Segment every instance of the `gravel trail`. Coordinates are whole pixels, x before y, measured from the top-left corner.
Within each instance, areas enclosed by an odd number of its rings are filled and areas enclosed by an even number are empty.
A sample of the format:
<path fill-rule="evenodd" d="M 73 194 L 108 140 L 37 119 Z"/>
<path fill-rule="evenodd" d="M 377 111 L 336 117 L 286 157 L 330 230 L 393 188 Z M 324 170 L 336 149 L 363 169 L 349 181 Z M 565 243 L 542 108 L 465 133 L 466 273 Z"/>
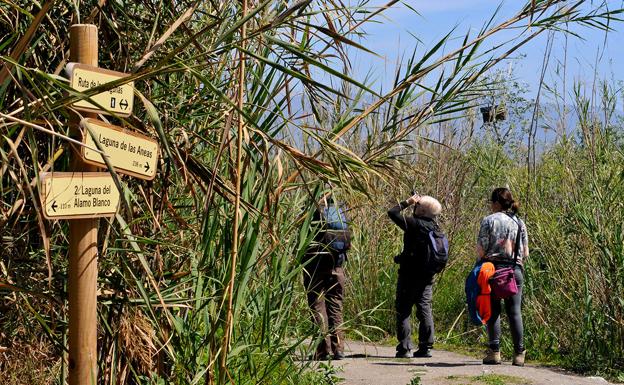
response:
<path fill-rule="evenodd" d="M 344 378 L 344 385 L 413 385 L 417 384 L 428 385 L 500 385 L 512 384 L 549 385 L 555 384 L 568 385 L 588 385 L 611 384 L 600 377 L 580 377 L 563 371 L 534 366 L 529 363 L 524 367 L 515 367 L 508 361 L 504 361 L 502 365 L 482 365 L 480 360 L 459 354 L 446 351 L 434 350 L 432 358 L 395 359 L 393 347 L 384 346 L 348 341 L 345 350 L 346 359 L 339 361 L 333 361 L 332 364 L 338 369 L 337 376 Z"/>

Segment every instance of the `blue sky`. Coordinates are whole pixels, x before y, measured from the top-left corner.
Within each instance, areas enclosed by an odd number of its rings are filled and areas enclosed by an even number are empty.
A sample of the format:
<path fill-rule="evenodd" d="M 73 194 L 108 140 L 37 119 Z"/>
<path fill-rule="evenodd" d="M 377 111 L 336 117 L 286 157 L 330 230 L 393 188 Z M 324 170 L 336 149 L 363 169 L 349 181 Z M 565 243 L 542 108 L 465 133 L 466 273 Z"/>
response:
<path fill-rule="evenodd" d="M 454 27 L 456 39 L 448 44 L 446 51 L 456 48 L 467 31 L 473 30 L 475 34 L 492 15 L 498 5 L 502 4 L 501 10 L 495 19 L 495 23 L 502 21 L 519 10 L 524 1 L 514 0 L 501 1 L 497 0 L 405 0 L 421 14 L 416 14 L 404 5 L 400 4 L 385 12 L 385 18 L 376 24 L 369 23 L 365 28 L 367 35 L 361 42 L 367 47 L 381 55 L 384 59 L 363 53 L 356 54 L 352 59 L 355 72 L 362 76 L 370 71 L 376 80 L 375 85 L 383 84 L 384 91 L 390 88 L 391 76 L 401 55 L 409 55 L 418 44 L 420 53 L 434 44 Z M 616 80 L 624 80 L 624 44 L 622 44 L 624 23 L 620 23 L 614 26 L 617 32 L 608 34 L 606 38 L 604 32 L 581 27 L 574 30 L 583 36 L 584 41 L 572 36 L 568 36 L 567 73 L 567 85 L 575 79 L 591 85 L 596 67 L 599 78 L 612 78 Z M 547 32 L 519 50 L 514 56 L 519 59 L 512 62 L 513 72 L 517 79 L 528 84 L 530 89 L 530 97 L 534 96 L 536 92 L 547 42 Z M 558 61 L 563 61 L 564 55 L 565 37 L 561 34 L 555 35 L 546 81 L 552 84 L 555 78 L 553 74 Z M 487 46 L 513 36 L 512 32 L 506 32 L 498 37 L 494 37 Z M 610 8 L 623 8 L 623 0 L 609 1 Z M 379 6 L 387 2 L 374 0 L 368 6 Z M 502 65 L 504 69 L 509 69 L 509 62 Z"/>

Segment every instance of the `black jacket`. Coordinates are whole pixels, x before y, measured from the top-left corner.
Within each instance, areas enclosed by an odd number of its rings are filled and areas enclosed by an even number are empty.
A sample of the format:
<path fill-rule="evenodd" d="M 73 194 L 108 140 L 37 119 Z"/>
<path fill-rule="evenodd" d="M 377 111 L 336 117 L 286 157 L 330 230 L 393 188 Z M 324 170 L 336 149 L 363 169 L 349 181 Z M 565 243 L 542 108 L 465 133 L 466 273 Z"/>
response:
<path fill-rule="evenodd" d="M 429 232 L 437 228 L 436 222 L 432 219 L 426 217 L 412 216 L 405 216 L 401 212 L 410 205 L 404 201 L 388 210 L 388 215 L 392 221 L 404 231 L 403 240 L 403 250 L 401 254 L 400 261 L 401 268 L 415 268 L 422 267 L 425 261 L 426 253 L 428 253 L 428 244 L 427 240 Z"/>

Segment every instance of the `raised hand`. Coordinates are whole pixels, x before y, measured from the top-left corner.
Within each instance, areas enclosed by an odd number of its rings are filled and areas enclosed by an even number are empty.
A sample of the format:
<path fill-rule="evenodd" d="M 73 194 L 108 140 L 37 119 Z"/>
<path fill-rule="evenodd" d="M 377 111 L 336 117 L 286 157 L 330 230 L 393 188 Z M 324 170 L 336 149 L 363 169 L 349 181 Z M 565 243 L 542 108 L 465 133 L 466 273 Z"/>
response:
<path fill-rule="evenodd" d="M 420 195 L 420 194 L 415 193 L 417 194 L 412 195 L 411 197 L 407 199 L 407 203 L 411 205 L 417 203 L 421 196 Z"/>

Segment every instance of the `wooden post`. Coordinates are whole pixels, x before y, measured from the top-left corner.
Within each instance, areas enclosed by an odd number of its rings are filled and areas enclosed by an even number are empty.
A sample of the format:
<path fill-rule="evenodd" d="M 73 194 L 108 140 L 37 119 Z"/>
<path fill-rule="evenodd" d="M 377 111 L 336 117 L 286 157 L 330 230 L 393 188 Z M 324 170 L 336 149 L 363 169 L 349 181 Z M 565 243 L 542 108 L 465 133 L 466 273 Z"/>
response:
<path fill-rule="evenodd" d="M 88 219 L 77 219 L 69 221 L 69 278 L 68 287 L 69 309 L 69 331 L 68 335 L 69 349 L 69 385 L 95 385 L 97 381 L 97 277 L 98 273 L 97 260 L 97 238 L 99 221 L 96 217 Z M 77 24 L 70 27 L 70 61 L 98 67 L 98 31 L 95 25 Z M 73 156 L 73 171 L 97 171 L 96 167 L 83 164 L 79 156 Z M 78 129 L 79 116 L 73 116 L 70 123 L 73 131 Z M 85 117 L 97 117 L 97 114 L 85 113 Z"/>

